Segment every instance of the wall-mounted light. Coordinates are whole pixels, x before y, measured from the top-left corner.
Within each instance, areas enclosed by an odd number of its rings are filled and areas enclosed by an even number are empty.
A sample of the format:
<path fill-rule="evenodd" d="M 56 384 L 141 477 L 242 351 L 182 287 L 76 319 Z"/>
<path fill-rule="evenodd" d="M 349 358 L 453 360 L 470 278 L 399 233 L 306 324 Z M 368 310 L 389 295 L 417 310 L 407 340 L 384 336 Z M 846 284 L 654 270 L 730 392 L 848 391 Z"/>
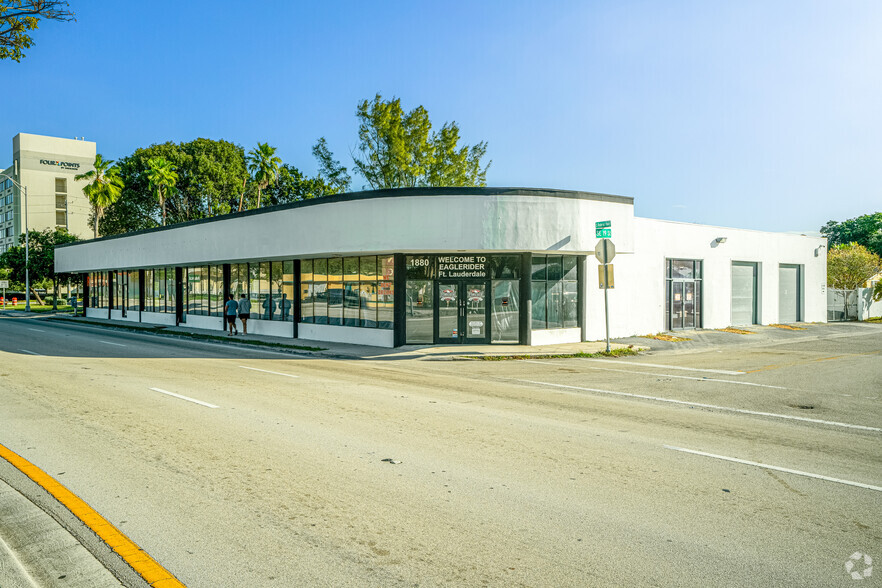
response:
<path fill-rule="evenodd" d="M 826 245 L 822 244 L 823 245 L 819 245 L 814 251 L 814 255 L 815 257 L 819 257 L 820 255 L 820 250 L 822 249 L 826 249 Z"/>
<path fill-rule="evenodd" d="M 726 243 L 727 239 L 726 237 L 717 237 L 714 241 L 718 244 Z"/>

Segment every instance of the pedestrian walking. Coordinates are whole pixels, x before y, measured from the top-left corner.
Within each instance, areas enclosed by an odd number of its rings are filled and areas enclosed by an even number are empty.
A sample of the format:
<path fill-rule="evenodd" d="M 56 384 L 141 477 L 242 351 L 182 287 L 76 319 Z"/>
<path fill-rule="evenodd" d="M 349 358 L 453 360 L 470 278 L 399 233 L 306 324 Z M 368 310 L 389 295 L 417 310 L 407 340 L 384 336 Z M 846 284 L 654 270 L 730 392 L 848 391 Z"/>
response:
<path fill-rule="evenodd" d="M 229 295 L 226 303 L 225 304 L 225 316 L 229 327 L 229 331 L 228 335 L 238 334 L 238 330 L 236 326 L 236 317 L 239 306 L 233 295 Z M 244 329 L 244 322 L 243 327 Z"/>
<path fill-rule="evenodd" d="M 243 327 L 243 334 L 247 336 L 247 322 L 250 317 L 251 302 L 243 292 L 240 300 L 238 305 L 239 319 L 241 320 Z"/>

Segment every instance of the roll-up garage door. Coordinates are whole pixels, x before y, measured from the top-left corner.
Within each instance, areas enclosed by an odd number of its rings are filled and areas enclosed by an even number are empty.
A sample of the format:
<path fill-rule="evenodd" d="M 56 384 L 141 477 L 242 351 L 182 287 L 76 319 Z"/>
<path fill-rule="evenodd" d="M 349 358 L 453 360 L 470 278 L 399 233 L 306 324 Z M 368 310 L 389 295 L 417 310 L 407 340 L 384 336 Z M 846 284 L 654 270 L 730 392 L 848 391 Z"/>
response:
<path fill-rule="evenodd" d="M 800 276 L 799 277 L 800 269 L 798 265 L 779 265 L 779 322 L 786 323 L 797 322 L 800 318 L 800 294 L 799 290 Z"/>
<path fill-rule="evenodd" d="M 757 322 L 756 304 L 757 288 L 757 264 L 746 262 L 732 262 L 732 325 L 751 325 Z"/>

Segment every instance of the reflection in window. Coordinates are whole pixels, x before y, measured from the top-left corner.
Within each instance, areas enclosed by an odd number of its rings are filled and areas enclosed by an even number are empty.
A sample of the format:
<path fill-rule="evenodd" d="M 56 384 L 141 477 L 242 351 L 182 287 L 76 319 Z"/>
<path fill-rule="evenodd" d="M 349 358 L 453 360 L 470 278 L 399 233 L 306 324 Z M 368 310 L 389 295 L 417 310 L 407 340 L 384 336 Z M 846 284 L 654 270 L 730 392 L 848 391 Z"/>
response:
<path fill-rule="evenodd" d="M 519 343 L 519 290 L 520 284 L 519 280 L 492 280 L 492 294 L 493 298 L 491 310 L 491 321 L 492 327 L 491 332 L 492 342 L 501 343 Z"/>
<path fill-rule="evenodd" d="M 279 320 L 289 322 L 293 322 L 293 302 L 295 298 L 294 289 L 294 261 L 284 261 L 282 264 L 282 279 L 281 298 L 278 303 L 279 311 Z"/>
<path fill-rule="evenodd" d="M 358 257 L 313 259 L 301 261 L 301 309 L 299 321 L 307 323 L 373 328 L 393 328 L 393 290 L 394 256 L 363 256 Z M 381 281 L 384 277 L 389 281 Z"/>
<path fill-rule="evenodd" d="M 579 297 L 577 277 L 578 258 L 575 256 L 545 255 L 532 257 L 532 310 L 531 329 L 542 329 L 573 328 L 578 327 L 578 313 Z"/>
<path fill-rule="evenodd" d="M 434 343 L 434 314 L 433 291 L 433 281 L 427 280 L 408 280 L 406 285 L 405 308 L 405 315 L 406 339 L 407 343 Z"/>

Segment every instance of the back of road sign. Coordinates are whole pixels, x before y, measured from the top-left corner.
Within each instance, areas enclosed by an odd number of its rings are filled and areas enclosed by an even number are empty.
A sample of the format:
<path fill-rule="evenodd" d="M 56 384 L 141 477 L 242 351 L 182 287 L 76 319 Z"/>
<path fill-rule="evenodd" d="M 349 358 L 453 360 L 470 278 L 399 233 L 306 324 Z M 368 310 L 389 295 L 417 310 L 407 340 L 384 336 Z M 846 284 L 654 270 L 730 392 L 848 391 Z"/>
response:
<path fill-rule="evenodd" d="M 613 264 L 604 264 L 599 266 L 598 265 L 599 288 L 604 289 L 614 289 L 614 279 Z"/>
<path fill-rule="evenodd" d="M 615 256 L 616 253 L 614 245 L 610 239 L 601 239 L 597 244 L 595 248 L 595 255 L 599 262 L 604 265 L 610 263 Z"/>

